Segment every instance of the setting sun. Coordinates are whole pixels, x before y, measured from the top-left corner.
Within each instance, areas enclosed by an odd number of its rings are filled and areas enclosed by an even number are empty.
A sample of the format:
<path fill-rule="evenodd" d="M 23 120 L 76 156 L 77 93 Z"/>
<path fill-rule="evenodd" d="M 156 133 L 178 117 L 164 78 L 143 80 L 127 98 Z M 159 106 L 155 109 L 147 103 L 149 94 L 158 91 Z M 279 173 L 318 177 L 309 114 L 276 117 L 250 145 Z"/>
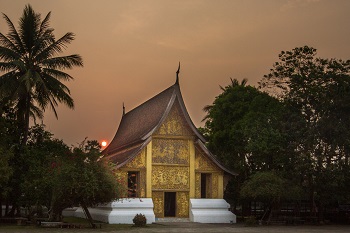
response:
<path fill-rule="evenodd" d="M 107 140 L 106 142 L 105 140 L 101 142 L 102 147 L 106 147 L 107 145 Z"/>

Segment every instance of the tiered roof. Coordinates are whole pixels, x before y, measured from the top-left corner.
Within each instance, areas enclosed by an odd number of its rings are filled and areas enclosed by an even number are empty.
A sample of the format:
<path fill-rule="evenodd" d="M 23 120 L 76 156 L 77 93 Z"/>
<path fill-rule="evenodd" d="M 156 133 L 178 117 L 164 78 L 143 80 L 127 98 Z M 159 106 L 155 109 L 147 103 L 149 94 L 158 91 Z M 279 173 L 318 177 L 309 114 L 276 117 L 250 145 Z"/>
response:
<path fill-rule="evenodd" d="M 179 104 L 179 105 L 187 124 L 192 131 L 195 138 L 195 146 L 202 151 L 216 164 L 222 169 L 227 172 L 234 175 L 234 173 L 222 166 L 215 156 L 211 154 L 209 150 L 204 146 L 205 141 L 204 137 L 199 132 L 193 123 L 188 113 L 183 100 L 177 75 L 176 83 L 137 107 L 126 113 L 124 112 L 118 129 L 112 141 L 102 152 L 109 160 L 117 164 L 117 167 L 121 167 L 133 159 L 149 142 L 153 133 L 159 128 L 168 115 L 176 100 Z"/>

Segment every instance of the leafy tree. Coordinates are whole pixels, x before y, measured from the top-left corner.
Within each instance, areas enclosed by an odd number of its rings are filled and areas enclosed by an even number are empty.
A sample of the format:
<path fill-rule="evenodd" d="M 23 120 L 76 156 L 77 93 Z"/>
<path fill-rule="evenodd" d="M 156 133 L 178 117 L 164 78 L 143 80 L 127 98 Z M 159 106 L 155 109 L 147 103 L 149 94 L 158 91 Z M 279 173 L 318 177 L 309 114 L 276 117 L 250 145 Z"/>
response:
<path fill-rule="evenodd" d="M 73 77 L 61 70 L 64 70 L 83 65 L 82 58 L 78 55 L 58 56 L 74 38 L 74 34 L 70 32 L 56 40 L 53 31 L 49 23 L 51 13 L 48 13 L 42 21 L 41 15 L 35 12 L 30 5 L 26 5 L 19 21 L 19 25 L 17 30 L 7 15 L 2 14 L 9 28 L 9 32 L 5 35 L 0 32 L 0 71 L 4 72 L 0 77 L 0 104 L 3 105 L 9 102 L 13 103 L 18 123 L 22 132 L 21 144 L 25 144 L 27 140 L 29 127 L 29 121 L 30 117 L 43 117 L 43 113 L 48 106 L 52 108 L 57 118 L 56 108 L 60 102 L 71 108 L 75 106 L 69 90 L 61 81 L 70 81 Z"/>
<path fill-rule="evenodd" d="M 64 208 L 75 206 L 82 206 L 92 226 L 94 226 L 92 218 L 88 211 L 88 207 L 92 207 L 98 204 L 108 202 L 113 200 L 119 198 L 118 193 L 119 188 L 115 178 L 112 173 L 101 160 L 101 154 L 96 149 L 96 141 L 88 141 L 79 148 L 74 148 L 72 154 L 68 157 L 65 156 L 53 161 L 53 165 L 52 175 L 54 178 L 52 189 L 52 197 L 50 209 L 52 220 L 60 216 Z"/>
<path fill-rule="evenodd" d="M 268 222 L 270 221 L 272 214 L 272 210 L 277 209 L 280 202 L 282 201 L 299 199 L 301 194 L 301 187 L 291 185 L 290 182 L 273 171 L 263 171 L 261 172 L 257 172 L 251 175 L 248 180 L 244 181 L 241 191 L 241 195 L 243 199 L 245 199 L 263 202 L 267 207 L 264 215 L 263 215 L 261 221 L 267 213 L 269 213 Z"/>
<path fill-rule="evenodd" d="M 29 133 L 28 142 L 25 148 L 25 164 L 22 165 L 22 169 L 23 177 L 20 184 L 21 195 L 18 199 L 18 205 L 28 208 L 30 215 L 36 214 L 38 216 L 42 216 L 41 206 L 50 207 L 53 193 L 53 188 L 55 184 L 55 180 L 52 174 L 52 170 L 56 164 L 54 161 L 62 157 L 67 157 L 72 154 L 70 148 L 61 140 L 55 139 L 52 134 L 44 129 L 44 125 L 36 125 L 30 128 Z"/>
<path fill-rule="evenodd" d="M 232 84 L 222 88 L 223 92 L 217 97 L 211 106 L 207 106 L 204 110 L 207 111 L 205 129 L 208 134 L 208 146 L 228 168 L 235 171 L 239 174 L 233 183 L 235 192 L 230 195 L 234 195 L 235 204 L 237 204 L 240 194 L 240 189 L 242 185 L 252 173 L 259 171 L 280 170 L 286 176 L 294 173 L 294 168 L 299 161 L 295 153 L 296 140 L 297 136 L 293 131 L 291 118 L 298 118 L 298 115 L 288 108 L 277 99 L 268 95 L 251 86 L 246 86 L 246 82 L 238 83 L 240 82 L 231 79 Z M 292 181 L 297 184 L 297 179 Z"/>
<path fill-rule="evenodd" d="M 8 213 L 9 203 L 9 199 L 11 199 L 11 194 L 14 188 L 12 185 L 14 179 L 16 179 L 16 175 L 13 173 L 16 171 L 16 167 L 13 166 L 13 162 L 15 159 L 14 153 L 17 146 L 16 142 L 17 142 L 18 129 L 16 123 L 13 111 L 9 106 L 4 106 L 0 111 L 0 205 L 6 204 L 5 215 Z M 0 216 L 3 214 L 1 212 Z"/>
<path fill-rule="evenodd" d="M 298 47 L 290 51 L 282 51 L 279 56 L 279 61 L 274 64 L 269 74 L 265 75 L 260 84 L 262 88 L 277 96 L 292 108 L 298 111 L 303 117 L 305 127 L 299 141 L 298 150 L 299 155 L 304 161 L 304 166 L 300 168 L 300 173 L 305 175 L 311 203 L 318 201 L 319 205 L 319 213 L 322 214 L 324 206 L 330 204 L 336 195 L 339 200 L 343 200 L 349 197 L 349 188 L 342 189 L 345 184 L 344 182 L 349 180 L 349 157 L 350 107 L 349 103 L 350 97 L 350 60 L 345 61 L 333 58 L 329 59 L 316 57 L 316 49 L 306 46 L 302 47 Z"/>
<path fill-rule="evenodd" d="M 43 125 L 36 125 L 30 129 L 28 141 L 26 148 L 26 157 L 25 175 L 20 185 L 21 194 L 18 203 L 28 208 L 31 214 L 35 213 L 40 216 L 41 206 L 46 206 L 49 211 L 49 219 L 53 221 L 60 221 L 62 217 L 62 211 L 66 208 L 76 206 L 82 206 L 89 217 L 91 224 L 93 224 L 92 219 L 88 211 L 88 207 L 92 207 L 98 204 L 108 202 L 119 197 L 119 187 L 111 170 L 101 161 L 100 146 L 96 140 L 90 141 L 85 140 L 76 148 L 71 149 L 60 140 L 53 138 L 53 135 L 45 130 Z"/>

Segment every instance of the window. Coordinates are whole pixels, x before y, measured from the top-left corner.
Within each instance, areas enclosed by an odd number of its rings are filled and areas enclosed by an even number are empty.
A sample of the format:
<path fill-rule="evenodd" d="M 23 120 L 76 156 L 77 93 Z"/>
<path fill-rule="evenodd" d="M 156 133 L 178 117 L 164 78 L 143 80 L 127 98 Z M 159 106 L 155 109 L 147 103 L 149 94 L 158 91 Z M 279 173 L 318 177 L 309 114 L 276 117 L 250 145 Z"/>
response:
<path fill-rule="evenodd" d="M 139 176 L 139 172 L 135 171 L 129 171 L 128 174 L 128 197 L 138 197 Z"/>

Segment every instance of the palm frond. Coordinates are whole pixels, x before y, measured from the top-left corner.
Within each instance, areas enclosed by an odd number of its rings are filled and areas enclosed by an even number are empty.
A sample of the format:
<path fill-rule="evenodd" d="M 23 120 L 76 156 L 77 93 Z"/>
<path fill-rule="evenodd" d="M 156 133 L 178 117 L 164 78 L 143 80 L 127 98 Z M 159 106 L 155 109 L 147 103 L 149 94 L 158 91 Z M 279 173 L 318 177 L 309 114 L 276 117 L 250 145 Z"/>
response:
<path fill-rule="evenodd" d="M 75 54 L 73 55 L 58 57 L 50 58 L 43 61 L 42 62 L 43 65 L 48 68 L 55 69 L 70 69 L 74 67 L 72 66 L 83 66 L 83 61 L 81 56 L 79 55 Z"/>
<path fill-rule="evenodd" d="M 0 45 L 12 50 L 17 53 L 19 54 L 21 53 L 17 46 L 7 37 L 0 32 Z"/>
<path fill-rule="evenodd" d="M 35 60 L 36 60 L 36 56 L 39 54 L 49 46 L 55 41 L 53 33 L 53 29 L 48 29 L 41 34 L 40 34 L 35 42 L 35 44 L 33 48 L 32 49 L 31 54 L 34 59 Z"/>
<path fill-rule="evenodd" d="M 45 73 L 42 77 L 45 87 L 41 87 L 44 91 L 41 91 L 41 92 L 53 97 L 55 101 L 51 101 L 56 103 L 54 104 L 57 104 L 56 100 L 59 102 L 63 103 L 70 108 L 74 108 L 74 104 L 73 100 L 70 96 L 70 91 L 68 87 L 52 76 Z"/>
<path fill-rule="evenodd" d="M 213 105 L 206 105 L 203 109 L 203 111 L 207 113 L 205 117 L 201 120 L 202 122 L 206 121 L 209 117 L 210 112 L 213 107 Z"/>
<path fill-rule="evenodd" d="M 248 84 L 248 79 L 244 78 L 241 82 L 241 86 L 246 86 L 247 82 Z"/>
<path fill-rule="evenodd" d="M 34 120 L 34 122 L 37 116 L 39 119 L 43 119 L 44 115 L 42 109 L 41 109 L 35 105 L 36 104 L 31 102 L 30 106 L 31 112 L 30 110 L 30 115 Z"/>
<path fill-rule="evenodd" d="M 0 46 L 0 59 L 4 60 L 5 61 L 9 61 L 18 60 L 22 57 L 19 54 L 9 48 L 4 47 Z"/>
<path fill-rule="evenodd" d="M 53 42 L 40 52 L 35 58 L 35 59 L 37 62 L 41 62 L 43 60 L 48 59 L 57 54 L 61 53 L 67 46 L 70 42 L 74 40 L 74 34 L 69 32 L 70 33 L 67 33 L 62 37 L 56 41 Z"/>
<path fill-rule="evenodd" d="M 53 77 L 58 80 L 62 80 L 67 81 L 75 79 L 70 75 L 62 71 L 54 69 L 44 68 L 43 67 L 43 72 Z"/>
<path fill-rule="evenodd" d="M 51 16 L 51 12 L 49 12 L 46 16 L 41 23 L 39 33 L 39 35 L 42 35 L 45 31 L 49 29 L 50 18 Z"/>
<path fill-rule="evenodd" d="M 0 91 L 2 94 L 6 92 L 7 93 L 9 93 L 18 86 L 18 80 L 19 76 L 18 72 L 14 71 L 10 71 L 10 72 L 4 74 L 0 76 Z"/>
<path fill-rule="evenodd" d="M 17 31 L 12 22 L 6 14 L 3 14 L 3 18 L 4 18 L 9 28 L 9 33 L 7 35 L 14 45 L 19 49 L 20 53 L 24 54 L 25 53 L 25 49 L 20 37 Z"/>
<path fill-rule="evenodd" d="M 37 40 L 39 32 L 40 20 L 40 14 L 35 13 L 31 6 L 30 5 L 26 5 L 22 15 L 19 21 L 19 27 L 20 37 L 25 48 L 26 52 L 30 53 L 35 44 L 36 39 Z"/>
<path fill-rule="evenodd" d="M 203 108 L 203 112 L 204 111 L 208 113 L 213 107 L 213 105 L 207 105 Z"/>
<path fill-rule="evenodd" d="M 0 71 L 6 72 L 9 71 L 16 69 L 17 67 L 16 65 L 10 62 L 0 62 Z"/>

